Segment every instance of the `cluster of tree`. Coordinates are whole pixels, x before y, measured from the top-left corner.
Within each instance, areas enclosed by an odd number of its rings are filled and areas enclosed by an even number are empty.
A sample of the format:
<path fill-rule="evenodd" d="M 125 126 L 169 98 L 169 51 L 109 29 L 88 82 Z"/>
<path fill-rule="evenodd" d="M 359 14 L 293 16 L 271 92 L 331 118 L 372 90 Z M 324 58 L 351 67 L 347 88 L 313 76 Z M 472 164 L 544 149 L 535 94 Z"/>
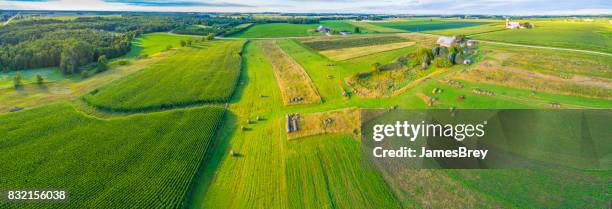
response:
<path fill-rule="evenodd" d="M 383 20 L 383 17 L 382 16 L 370 15 L 368 16 L 359 16 L 354 19 L 357 21 L 367 20 L 374 21 Z"/>
<path fill-rule="evenodd" d="M 279 18 L 265 19 L 261 19 L 253 21 L 253 22 L 262 24 L 269 23 L 281 23 L 300 24 L 319 24 L 321 20 L 321 18 L 301 17 L 290 17 L 286 18 Z"/>
<path fill-rule="evenodd" d="M 236 27 L 246 23 L 250 23 L 255 22 L 251 19 L 253 18 L 245 17 L 234 18 L 230 17 L 213 17 L 206 16 L 202 17 L 194 17 L 184 18 L 184 20 L 173 32 L 178 34 L 195 35 L 206 35 L 211 33 L 217 35 L 229 35 L 240 31 L 246 28 L 242 28 Z"/>
<path fill-rule="evenodd" d="M 108 18 L 98 17 L 80 17 L 73 20 L 43 19 L 21 21 L 0 28 L 0 69 L 6 71 L 45 67 L 60 67 L 63 72 L 68 74 L 78 72 L 79 67 L 98 60 L 98 58 L 104 55 L 109 58 L 119 57 L 129 52 L 131 39 L 143 33 L 169 30 L 175 26 L 175 21 L 169 17 L 150 17 L 125 15 L 121 17 Z"/>
<path fill-rule="evenodd" d="M 463 54 L 463 50 L 460 45 L 456 44 L 450 47 L 436 46 L 430 49 L 428 48 L 421 48 L 417 50 L 416 57 L 424 70 L 432 64 L 433 64 L 437 67 L 441 67 L 445 68 L 460 63 L 460 60 Z"/>

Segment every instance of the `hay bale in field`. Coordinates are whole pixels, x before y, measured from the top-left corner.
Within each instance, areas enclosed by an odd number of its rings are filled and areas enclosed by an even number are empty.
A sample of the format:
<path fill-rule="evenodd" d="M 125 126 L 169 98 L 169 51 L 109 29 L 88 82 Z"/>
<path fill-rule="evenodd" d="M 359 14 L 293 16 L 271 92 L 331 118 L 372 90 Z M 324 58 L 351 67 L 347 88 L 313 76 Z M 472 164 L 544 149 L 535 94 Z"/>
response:
<path fill-rule="evenodd" d="M 287 115 L 286 116 L 286 129 L 287 133 L 291 133 L 293 130 L 291 120 L 291 115 L 289 114 Z"/>
<path fill-rule="evenodd" d="M 331 125 L 333 122 L 334 121 L 333 118 L 327 118 L 323 121 L 324 125 L 328 126 L 326 125 Z"/>
<path fill-rule="evenodd" d="M 432 107 L 437 101 L 437 99 L 433 97 L 428 96 L 422 93 L 417 93 L 417 96 L 423 100 L 429 107 Z"/>
<path fill-rule="evenodd" d="M 561 108 L 561 104 L 559 103 L 551 103 L 551 107 L 555 109 L 557 109 Z"/>
<path fill-rule="evenodd" d="M 16 107 L 9 109 L 9 112 L 15 112 L 25 109 L 22 107 Z"/>
<path fill-rule="evenodd" d="M 442 93 L 442 89 L 436 87 L 436 89 L 435 87 L 432 91 L 432 94 L 437 94 Z"/>
<path fill-rule="evenodd" d="M 289 133 L 294 132 L 299 130 L 299 121 L 300 115 L 298 114 L 288 114 L 286 117 L 286 121 L 287 133 Z"/>
<path fill-rule="evenodd" d="M 472 92 L 475 94 L 486 96 L 494 96 L 495 94 L 494 92 L 485 90 L 482 90 L 478 88 L 474 88 Z"/>

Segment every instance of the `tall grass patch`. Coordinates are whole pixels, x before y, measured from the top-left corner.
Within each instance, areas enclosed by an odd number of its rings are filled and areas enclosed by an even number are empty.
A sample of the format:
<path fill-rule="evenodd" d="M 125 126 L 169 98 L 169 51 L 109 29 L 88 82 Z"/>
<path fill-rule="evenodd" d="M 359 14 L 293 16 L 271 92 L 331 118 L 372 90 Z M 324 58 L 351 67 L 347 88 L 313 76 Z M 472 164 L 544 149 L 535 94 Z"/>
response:
<path fill-rule="evenodd" d="M 273 67 L 274 74 L 282 95 L 284 105 L 320 103 L 321 99 L 317 90 L 312 81 L 301 65 L 296 62 L 292 57 L 287 54 L 279 47 L 275 41 L 262 41 L 262 48 L 268 60 L 269 60 Z"/>

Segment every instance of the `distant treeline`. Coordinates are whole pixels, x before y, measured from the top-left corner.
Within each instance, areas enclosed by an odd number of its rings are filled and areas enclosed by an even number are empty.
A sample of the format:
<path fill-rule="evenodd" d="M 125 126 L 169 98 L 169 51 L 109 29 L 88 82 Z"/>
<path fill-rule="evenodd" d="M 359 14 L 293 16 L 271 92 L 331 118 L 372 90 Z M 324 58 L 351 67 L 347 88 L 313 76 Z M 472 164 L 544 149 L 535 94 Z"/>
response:
<path fill-rule="evenodd" d="M 43 19 L 24 20 L 12 23 L 0 28 L 0 69 L 4 71 L 19 70 L 43 67 L 60 67 L 63 72 L 68 74 L 78 71 L 79 67 L 97 60 L 102 55 L 111 58 L 122 56 L 130 50 L 131 39 L 143 33 L 162 31 L 168 31 L 176 26 L 175 18 L 151 16 L 138 16 L 124 15 L 126 16 L 106 18 L 100 17 L 79 17 L 73 20 Z"/>
<path fill-rule="evenodd" d="M 235 27 L 240 25 L 250 23 L 254 24 L 277 23 L 306 24 L 320 24 L 320 18 L 307 18 L 297 17 L 281 18 L 277 19 L 273 18 L 267 19 L 255 19 L 250 16 L 234 17 L 229 16 L 225 17 L 213 17 L 206 15 L 200 15 L 198 16 L 193 16 L 190 21 L 184 21 L 181 26 L 175 29 L 173 33 L 191 35 L 206 35 L 211 33 L 220 36 L 228 36 L 246 29 L 245 27 Z"/>
<path fill-rule="evenodd" d="M 195 35 L 206 35 L 211 33 L 217 35 L 229 35 L 238 32 L 245 28 L 241 28 L 235 27 L 247 23 L 251 23 L 254 21 L 248 17 L 241 17 L 237 18 L 231 17 L 212 17 L 203 15 L 199 15 L 201 16 L 192 17 L 192 19 L 183 22 L 181 26 L 174 30 L 174 33 L 180 34 Z"/>

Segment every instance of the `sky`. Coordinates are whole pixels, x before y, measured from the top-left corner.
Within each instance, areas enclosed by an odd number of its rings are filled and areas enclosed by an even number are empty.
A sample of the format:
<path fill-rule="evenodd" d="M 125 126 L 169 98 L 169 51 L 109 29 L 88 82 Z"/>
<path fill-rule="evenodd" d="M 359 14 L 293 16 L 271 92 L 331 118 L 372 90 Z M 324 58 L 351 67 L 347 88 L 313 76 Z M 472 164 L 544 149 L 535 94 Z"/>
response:
<path fill-rule="evenodd" d="M 322 13 L 362 13 L 385 14 L 484 14 L 507 15 L 598 15 L 603 14 L 612 15 L 612 0 L 469 0 L 0 0 L 0 10 L 80 10 L 103 11 L 166 11 L 189 12 L 280 12 L 303 13 L 309 12 Z"/>

